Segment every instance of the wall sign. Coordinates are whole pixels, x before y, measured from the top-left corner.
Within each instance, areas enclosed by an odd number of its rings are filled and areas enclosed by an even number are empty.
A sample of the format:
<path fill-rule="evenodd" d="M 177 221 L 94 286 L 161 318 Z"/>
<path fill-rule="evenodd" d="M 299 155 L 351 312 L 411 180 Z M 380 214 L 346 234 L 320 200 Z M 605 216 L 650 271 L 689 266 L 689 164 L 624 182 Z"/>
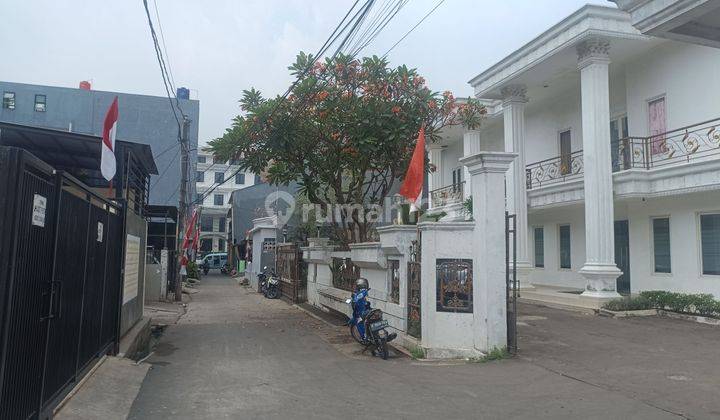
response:
<path fill-rule="evenodd" d="M 32 221 L 32 225 L 41 227 L 45 227 L 45 221 L 46 213 L 47 201 L 46 197 L 38 194 L 34 194 L 33 204 Z"/>
<path fill-rule="evenodd" d="M 103 240 L 103 230 L 104 226 L 102 222 L 98 222 L 97 231 L 97 242 L 102 242 Z"/>
<path fill-rule="evenodd" d="M 138 296 L 138 289 L 140 269 L 140 247 L 141 241 L 140 237 L 128 234 L 126 240 L 126 250 L 123 294 L 123 305 Z"/>

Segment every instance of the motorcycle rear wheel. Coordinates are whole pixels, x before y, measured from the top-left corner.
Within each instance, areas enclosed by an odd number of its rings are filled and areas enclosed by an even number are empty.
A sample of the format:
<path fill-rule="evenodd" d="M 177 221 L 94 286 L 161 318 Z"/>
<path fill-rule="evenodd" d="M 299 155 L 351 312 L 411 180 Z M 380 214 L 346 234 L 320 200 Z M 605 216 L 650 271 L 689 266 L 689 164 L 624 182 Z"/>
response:
<path fill-rule="evenodd" d="M 270 299 L 274 299 L 278 297 L 279 293 L 279 289 L 274 287 L 273 288 L 269 288 L 267 292 L 267 297 Z"/>
<path fill-rule="evenodd" d="M 380 338 L 377 346 L 377 350 L 379 354 L 382 358 L 383 360 L 387 360 L 388 356 L 388 353 L 387 342 L 385 338 Z"/>
<path fill-rule="evenodd" d="M 351 323 L 350 328 L 350 333 L 353 338 L 354 339 L 360 344 L 365 344 L 364 340 L 362 339 L 360 334 L 357 328 L 357 325 Z"/>

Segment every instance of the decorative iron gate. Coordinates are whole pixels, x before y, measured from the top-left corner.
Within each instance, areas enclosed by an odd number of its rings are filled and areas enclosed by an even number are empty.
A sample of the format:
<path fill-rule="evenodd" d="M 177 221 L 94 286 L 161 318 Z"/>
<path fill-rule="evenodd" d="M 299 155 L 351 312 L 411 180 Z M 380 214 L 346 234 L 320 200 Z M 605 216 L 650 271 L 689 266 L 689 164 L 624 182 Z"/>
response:
<path fill-rule="evenodd" d="M 56 405 L 70 390 L 99 357 L 116 347 L 119 328 L 122 247 L 110 247 L 110 243 L 122 243 L 124 220 L 121 208 L 92 193 L 85 185 L 66 174 L 55 171 L 29 153 L 12 148 L 0 147 L 0 230 L 7 235 L 0 243 L 0 395 L 0 419 L 48 419 Z"/>
<path fill-rule="evenodd" d="M 296 244 L 283 244 L 277 246 L 277 271 L 281 281 L 281 296 L 293 303 L 300 303 L 307 300 L 307 266 L 302 259 L 302 254 Z"/>
<path fill-rule="evenodd" d="M 407 305 L 408 309 L 407 320 L 407 333 L 416 338 L 421 338 L 421 264 L 420 257 L 421 253 L 420 244 L 420 233 L 418 233 L 418 239 L 412 242 L 411 248 L 410 259 L 408 263 L 408 273 L 407 282 L 408 286 L 407 293 Z"/>
<path fill-rule="evenodd" d="M 516 216 L 505 212 L 506 265 L 506 294 L 507 316 L 507 350 L 512 354 L 517 354 L 517 312 L 518 282 L 516 272 Z"/>

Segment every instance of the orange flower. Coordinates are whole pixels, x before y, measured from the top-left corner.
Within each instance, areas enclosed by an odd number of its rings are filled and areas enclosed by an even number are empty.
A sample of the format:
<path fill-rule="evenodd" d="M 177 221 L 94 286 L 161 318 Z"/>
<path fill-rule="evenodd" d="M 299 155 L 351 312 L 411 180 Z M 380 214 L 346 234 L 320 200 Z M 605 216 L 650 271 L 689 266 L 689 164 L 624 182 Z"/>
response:
<path fill-rule="evenodd" d="M 428 106 L 432 109 L 436 109 L 437 108 L 437 104 L 435 100 L 431 100 L 428 102 Z"/>
<path fill-rule="evenodd" d="M 319 117 L 321 118 L 325 118 L 327 115 L 327 111 L 320 111 L 319 113 Z"/>
<path fill-rule="evenodd" d="M 397 115 L 398 114 L 401 112 L 401 108 L 399 106 L 396 106 L 392 107 L 392 112 Z"/>
<path fill-rule="evenodd" d="M 320 102 L 321 101 L 326 99 L 329 95 L 330 94 L 326 91 L 322 91 L 317 94 L 317 97 Z"/>

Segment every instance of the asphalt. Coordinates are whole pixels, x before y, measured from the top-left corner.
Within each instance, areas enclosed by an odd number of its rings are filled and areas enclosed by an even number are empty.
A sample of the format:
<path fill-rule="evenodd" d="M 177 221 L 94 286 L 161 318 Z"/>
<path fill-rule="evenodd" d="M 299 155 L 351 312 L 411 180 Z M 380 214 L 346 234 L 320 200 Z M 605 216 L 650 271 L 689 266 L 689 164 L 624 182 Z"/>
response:
<path fill-rule="evenodd" d="M 266 299 L 226 277 L 206 275 L 187 312 L 176 325 L 169 326 L 148 362 L 152 365 L 131 408 L 129 419 L 407 419 L 645 419 L 718 418 L 719 391 L 717 329 L 680 321 L 659 319 L 622 321 L 533 306 L 521 305 L 520 357 L 485 363 L 444 363 L 416 361 L 397 355 L 386 362 L 361 353 L 341 327 L 328 326 L 282 301 Z M 667 322 L 672 326 L 667 332 L 681 336 L 664 343 Z M 706 352 L 702 358 L 684 356 Z M 658 348 L 653 341 L 660 339 L 664 346 Z M 643 338 L 643 330 L 652 336 Z"/>

